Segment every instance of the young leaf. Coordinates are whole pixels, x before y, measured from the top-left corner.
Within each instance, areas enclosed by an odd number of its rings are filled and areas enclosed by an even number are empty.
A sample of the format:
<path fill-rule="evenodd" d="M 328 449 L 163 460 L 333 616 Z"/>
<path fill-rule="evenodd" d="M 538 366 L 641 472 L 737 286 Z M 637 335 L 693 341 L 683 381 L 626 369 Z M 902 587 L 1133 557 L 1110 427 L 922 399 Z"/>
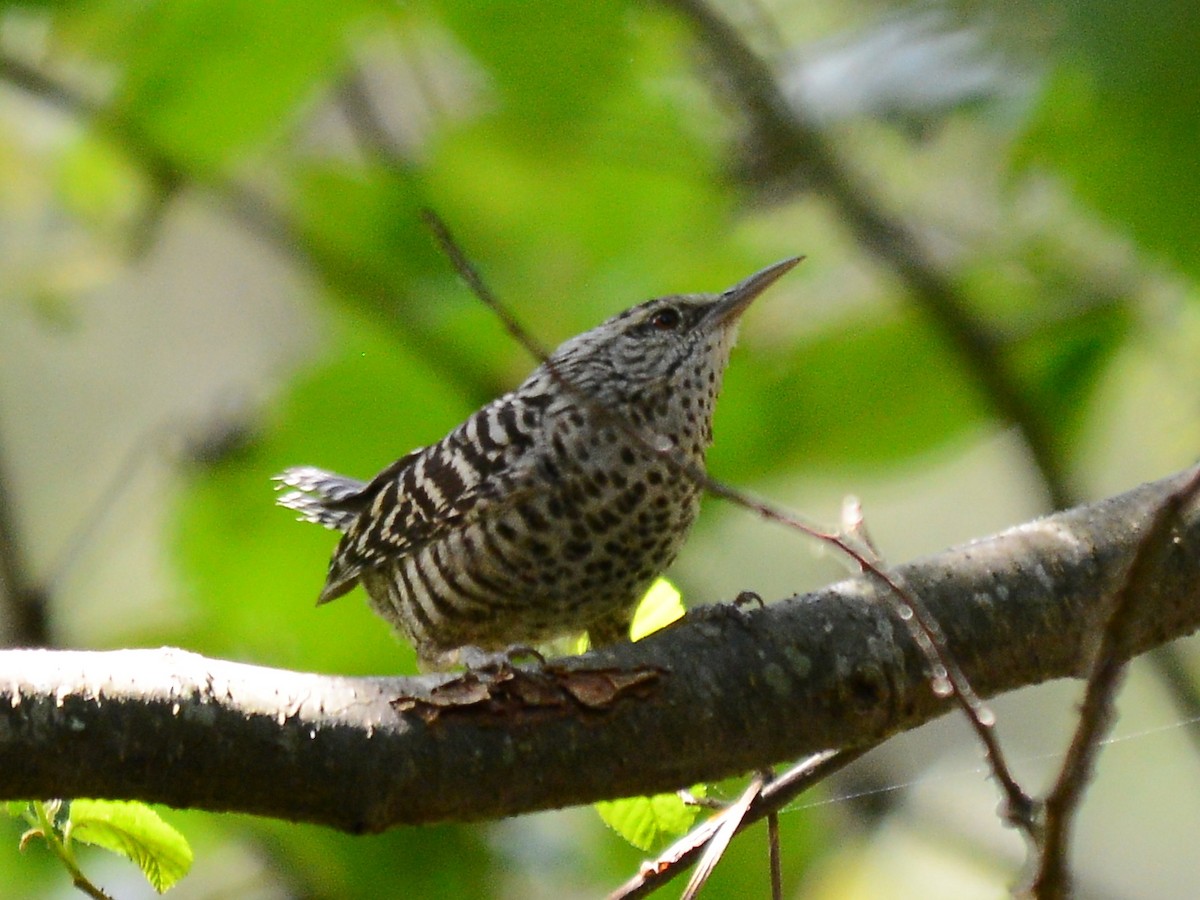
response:
<path fill-rule="evenodd" d="M 137 864 L 156 891 L 163 894 L 187 873 L 193 861 L 192 850 L 183 835 L 162 820 L 154 810 L 142 803 L 85 799 L 72 801 L 70 811 L 69 838 L 80 842 L 99 846 L 128 858 Z"/>
<path fill-rule="evenodd" d="M 682 617 L 686 611 L 681 599 L 681 594 L 667 579 L 660 577 L 652 585 L 643 598 L 635 613 L 631 628 L 631 640 L 636 641 L 666 626 Z"/>
<path fill-rule="evenodd" d="M 686 804 L 677 794 L 672 793 L 643 797 L 637 797 L 596 803 L 595 807 L 602 820 L 628 842 L 643 851 L 650 852 L 661 845 L 665 840 L 681 836 L 690 829 L 698 814 L 700 808 Z M 691 792 L 697 796 L 704 796 L 704 785 L 699 785 Z"/>
<path fill-rule="evenodd" d="M 686 611 L 679 592 L 666 578 L 660 577 L 652 584 L 637 607 L 631 626 L 631 640 L 636 641 L 660 629 L 682 617 Z M 571 646 L 571 652 L 582 654 L 591 647 L 586 633 L 577 638 Z"/>

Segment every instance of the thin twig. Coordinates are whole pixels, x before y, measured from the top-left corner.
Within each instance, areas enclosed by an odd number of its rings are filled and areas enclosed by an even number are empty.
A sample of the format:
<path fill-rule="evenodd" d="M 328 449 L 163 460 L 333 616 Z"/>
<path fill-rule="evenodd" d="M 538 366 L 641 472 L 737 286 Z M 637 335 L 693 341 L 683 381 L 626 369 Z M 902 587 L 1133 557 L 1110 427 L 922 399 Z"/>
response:
<path fill-rule="evenodd" d="M 859 758 L 871 748 L 863 747 L 850 750 L 827 751 L 808 757 L 764 786 L 749 806 L 738 827 L 739 832 L 754 823 L 784 808 L 803 792 Z M 719 826 L 717 816 L 705 821 L 643 866 L 639 873 L 608 896 L 608 900 L 634 900 L 648 895 L 682 873 L 700 857 Z"/>
<path fill-rule="evenodd" d="M 870 551 L 864 553 L 853 540 L 847 540 L 840 534 L 816 531 L 792 514 L 704 475 L 701 482 L 709 492 L 753 511 L 763 518 L 811 535 L 827 543 L 858 564 L 862 571 L 882 584 L 898 615 L 926 659 L 931 685 L 936 693 L 952 697 L 963 712 L 983 745 L 993 773 L 1005 798 L 1004 818 L 1011 824 L 1028 833 L 1034 828 L 1034 802 L 1018 783 L 1007 764 L 995 732 L 995 717 L 975 693 L 946 644 L 942 630 L 923 602 L 877 565 Z"/>
<path fill-rule="evenodd" d="M 779 815 L 776 811 L 767 814 L 769 864 L 772 900 L 782 900 L 783 893 L 781 847 Z"/>
<path fill-rule="evenodd" d="M 716 827 L 681 896 L 681 900 L 695 900 L 699 893 L 721 859 L 735 834 L 740 831 L 746 815 L 754 801 L 761 795 L 764 780 L 761 773 L 757 773 L 752 778 L 737 800 L 730 804 L 712 819 Z"/>
<path fill-rule="evenodd" d="M 1047 900 L 1071 896 L 1071 880 L 1068 865 L 1068 845 L 1070 828 L 1092 774 L 1105 734 L 1111 729 L 1115 716 L 1115 698 L 1127 666 L 1122 652 L 1138 612 L 1138 600 L 1148 580 L 1155 575 L 1158 558 L 1169 544 L 1183 508 L 1200 493 L 1200 472 L 1200 468 L 1185 483 L 1166 497 L 1153 516 L 1137 545 L 1123 582 L 1111 599 L 1111 610 L 1101 634 L 1082 702 L 1078 724 L 1057 781 L 1045 799 L 1039 846 L 1038 867 L 1030 888 L 1033 896 Z"/>

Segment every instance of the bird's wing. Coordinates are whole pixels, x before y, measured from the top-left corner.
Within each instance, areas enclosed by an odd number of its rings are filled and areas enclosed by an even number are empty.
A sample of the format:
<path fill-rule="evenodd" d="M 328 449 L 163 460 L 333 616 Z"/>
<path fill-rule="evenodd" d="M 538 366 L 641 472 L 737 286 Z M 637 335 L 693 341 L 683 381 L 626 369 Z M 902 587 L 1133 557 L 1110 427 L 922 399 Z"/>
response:
<path fill-rule="evenodd" d="M 351 501 L 344 497 L 337 501 L 341 506 L 352 501 L 357 510 L 331 560 L 327 581 L 318 602 L 327 602 L 349 592 L 363 570 L 374 568 L 410 554 L 448 532 L 464 526 L 486 512 L 518 502 L 534 489 L 538 469 L 534 439 L 546 404 L 526 401 L 510 394 L 480 409 L 440 442 L 414 451 L 394 463 L 356 493 Z"/>

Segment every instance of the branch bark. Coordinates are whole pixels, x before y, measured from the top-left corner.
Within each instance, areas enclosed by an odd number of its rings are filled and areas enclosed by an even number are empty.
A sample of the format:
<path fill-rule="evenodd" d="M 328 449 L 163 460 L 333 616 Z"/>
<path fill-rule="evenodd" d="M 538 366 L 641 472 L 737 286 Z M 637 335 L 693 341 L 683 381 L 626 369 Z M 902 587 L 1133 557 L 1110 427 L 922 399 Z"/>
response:
<path fill-rule="evenodd" d="M 445 820 L 478 820 L 616 797 L 663 791 L 742 772 L 831 747 L 861 747 L 933 718 L 950 708 L 928 686 L 921 655 L 874 586 L 860 577 L 754 611 L 711 607 L 646 640 L 558 662 L 548 674 L 488 685 L 460 676 L 345 678 L 267 669 L 170 649 L 87 652 L 20 650 L 0 652 L 0 798 L 103 796 L 315 822 L 354 832 Z M 1086 670 L 1112 591 L 1120 585 L 1142 531 L 1163 499 L 1192 473 L 1186 472 L 1111 499 L 1046 518 L 896 569 L 894 574 L 928 604 L 965 674 L 982 697 Z M 1200 628 L 1200 512 L 1193 503 L 1183 513 L 1138 605 L 1123 655 L 1134 655 Z M 604 694 L 583 686 L 625 684 Z M 392 701 L 409 697 L 405 713 Z"/>

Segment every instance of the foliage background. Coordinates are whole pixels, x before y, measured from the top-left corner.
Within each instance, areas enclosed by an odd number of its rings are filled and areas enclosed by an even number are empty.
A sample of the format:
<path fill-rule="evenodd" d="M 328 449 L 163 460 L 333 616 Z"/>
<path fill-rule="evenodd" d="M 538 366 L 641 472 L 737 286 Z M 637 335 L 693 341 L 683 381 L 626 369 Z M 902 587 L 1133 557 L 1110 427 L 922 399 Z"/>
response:
<path fill-rule="evenodd" d="M 272 508 L 268 476 L 306 461 L 363 476 L 442 434 L 476 406 L 520 380 L 532 365 L 436 253 L 415 212 L 429 204 L 448 220 L 493 287 L 549 345 L 649 295 L 721 288 L 771 261 L 800 252 L 809 258 L 748 315 L 718 413 L 711 471 L 832 523 L 847 492 L 860 496 L 882 552 L 897 561 L 1030 518 L 1062 499 L 1100 497 L 1191 463 L 1198 437 L 1200 117 L 1200 8 L 1188 0 L 1139 5 L 1074 0 L 724 3 L 719 8 L 778 73 L 798 116 L 820 128 L 856 198 L 906 229 L 966 320 L 993 340 L 994 359 L 966 357 L 896 258 L 851 225 L 829 187 L 802 157 L 781 170 L 712 57 L 676 4 L 515 2 L 343 3 L 222 0 L 0 4 L 0 506 L 10 521 L 1 537 L 48 598 L 44 616 L 25 622 L 10 590 L 0 611 L 0 641 L 86 647 L 173 645 L 257 663 L 339 673 L 403 672 L 413 658 L 356 598 L 313 610 L 331 537 Z M 198 864 L 175 896 L 595 896 L 633 873 L 639 858 L 586 809 L 479 826 L 445 826 L 357 839 L 306 826 L 167 811 L 196 845 Z M 831 787 L 782 816 L 787 890 L 811 896 L 996 896 L 1013 878 L 1021 847 L 994 819 L 994 796 L 961 724 L 946 720 L 883 748 Z M 1137 665 L 1118 732 L 1156 732 L 1110 746 L 1081 821 L 1076 865 L 1089 895 L 1190 896 L 1197 878 L 1197 760 L 1157 665 Z M 672 574 L 693 604 L 728 598 L 745 588 L 776 599 L 840 576 L 838 564 L 788 534 L 712 503 Z M 1002 734 L 1035 787 L 1071 726 L 1074 686 L 1054 685 L 999 702 Z M 18 855 L 15 823 L 0 860 L 3 896 L 63 896 L 65 879 L 35 849 Z M 762 895 L 767 888 L 762 834 L 736 841 L 708 896 Z M 124 898 L 144 891 L 132 866 L 85 854 L 98 879 Z M 1015 423 L 979 371 L 1001 372 L 1029 415 Z"/>

